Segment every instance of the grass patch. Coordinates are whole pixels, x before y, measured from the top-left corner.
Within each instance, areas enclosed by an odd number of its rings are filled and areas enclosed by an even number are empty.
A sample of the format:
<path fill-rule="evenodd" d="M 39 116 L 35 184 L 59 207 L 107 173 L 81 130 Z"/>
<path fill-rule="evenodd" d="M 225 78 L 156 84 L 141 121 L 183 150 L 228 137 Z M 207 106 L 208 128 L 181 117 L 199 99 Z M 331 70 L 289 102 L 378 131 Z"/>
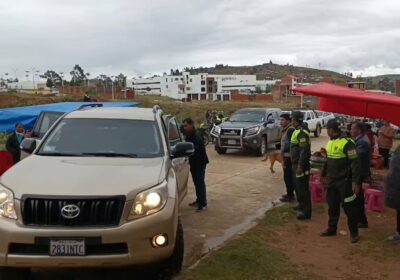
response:
<path fill-rule="evenodd" d="M 146 108 L 150 108 L 156 105 L 160 106 L 166 114 L 170 114 L 176 116 L 181 121 L 189 116 L 198 124 L 205 121 L 205 115 L 207 110 L 223 111 L 227 117 L 235 111 L 242 108 L 252 107 L 265 108 L 277 108 L 287 109 L 293 107 L 294 104 L 279 103 L 279 104 L 271 102 L 237 102 L 233 101 L 227 102 L 217 102 L 205 101 L 184 103 L 167 97 L 155 96 L 136 96 L 134 100 L 141 103 L 140 107 Z"/>
<path fill-rule="evenodd" d="M 275 279 L 294 279 L 298 280 L 307 279 L 319 279 L 318 277 L 302 271 L 297 267 L 290 263 L 284 254 L 270 245 L 273 241 L 276 230 L 285 225 L 289 220 L 293 220 L 295 216 L 295 212 L 290 209 L 290 206 L 281 206 L 268 211 L 265 217 L 260 221 L 258 225 L 246 233 L 229 242 L 221 249 L 213 253 L 195 268 L 184 273 L 180 279 L 188 280 L 207 279 L 229 280 L 240 279 L 258 279 L 262 280 Z"/>

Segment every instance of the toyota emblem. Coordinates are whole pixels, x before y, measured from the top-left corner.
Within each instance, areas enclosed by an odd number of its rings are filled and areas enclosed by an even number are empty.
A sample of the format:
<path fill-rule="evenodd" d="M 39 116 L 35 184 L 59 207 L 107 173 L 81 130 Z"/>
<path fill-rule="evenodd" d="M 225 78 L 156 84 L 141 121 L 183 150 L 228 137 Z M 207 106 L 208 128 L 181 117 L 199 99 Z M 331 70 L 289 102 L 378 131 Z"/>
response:
<path fill-rule="evenodd" d="M 73 219 L 79 216 L 80 212 L 80 208 L 77 205 L 71 204 L 67 205 L 65 205 L 61 210 L 61 215 L 66 219 Z"/>

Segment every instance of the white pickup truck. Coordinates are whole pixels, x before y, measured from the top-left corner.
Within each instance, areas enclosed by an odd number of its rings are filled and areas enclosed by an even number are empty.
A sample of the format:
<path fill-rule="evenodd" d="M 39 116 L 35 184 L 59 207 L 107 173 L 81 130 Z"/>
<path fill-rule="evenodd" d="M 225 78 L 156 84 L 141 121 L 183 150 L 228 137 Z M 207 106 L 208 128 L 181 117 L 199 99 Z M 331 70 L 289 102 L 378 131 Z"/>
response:
<path fill-rule="evenodd" d="M 311 133 L 312 132 L 313 132 L 315 137 L 319 137 L 321 133 L 323 125 L 323 121 L 322 120 L 314 110 L 298 110 L 303 113 L 304 117 L 304 122 L 306 122 Z"/>

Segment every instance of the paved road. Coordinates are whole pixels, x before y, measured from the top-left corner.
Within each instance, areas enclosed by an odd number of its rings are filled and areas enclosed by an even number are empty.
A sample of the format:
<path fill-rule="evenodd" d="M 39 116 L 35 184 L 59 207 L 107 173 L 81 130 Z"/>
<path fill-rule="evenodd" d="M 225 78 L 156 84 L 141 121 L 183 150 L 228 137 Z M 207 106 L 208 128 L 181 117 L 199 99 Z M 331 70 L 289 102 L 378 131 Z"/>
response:
<path fill-rule="evenodd" d="M 189 266 L 197 261 L 202 255 L 249 226 L 271 206 L 284 192 L 284 187 L 282 177 L 282 168 L 278 162 L 275 166 L 276 173 L 272 174 L 268 168 L 270 163 L 261 162 L 261 158 L 242 152 L 230 152 L 226 155 L 218 155 L 210 145 L 207 150 L 211 161 L 207 171 L 207 179 L 209 210 L 198 214 L 187 204 L 194 200 L 194 189 L 191 182 L 189 186 L 189 194 L 182 207 L 182 216 L 185 232 L 185 245 L 186 249 L 185 266 Z M 115 276 L 124 279 L 129 275 L 131 279 L 140 279 L 139 273 L 129 272 L 120 269 L 116 271 L 100 271 L 96 270 L 74 271 L 69 270 L 41 271 L 35 271 L 31 278 L 37 280 L 48 280 L 52 279 L 63 280 L 81 279 L 90 280 L 110 279 Z M 317 150 L 326 144 L 327 138 L 324 133 L 320 138 L 312 138 L 313 150 Z"/>

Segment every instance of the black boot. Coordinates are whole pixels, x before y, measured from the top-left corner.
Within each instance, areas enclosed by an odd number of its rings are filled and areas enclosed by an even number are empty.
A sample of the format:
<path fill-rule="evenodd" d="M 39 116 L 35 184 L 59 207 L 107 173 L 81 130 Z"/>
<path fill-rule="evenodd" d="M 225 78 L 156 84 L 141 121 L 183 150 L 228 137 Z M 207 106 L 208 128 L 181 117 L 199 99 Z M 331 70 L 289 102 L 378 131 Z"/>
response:
<path fill-rule="evenodd" d="M 337 233 L 335 229 L 329 229 L 328 227 L 328 229 L 320 233 L 320 235 L 321 237 L 325 237 L 336 236 Z"/>

